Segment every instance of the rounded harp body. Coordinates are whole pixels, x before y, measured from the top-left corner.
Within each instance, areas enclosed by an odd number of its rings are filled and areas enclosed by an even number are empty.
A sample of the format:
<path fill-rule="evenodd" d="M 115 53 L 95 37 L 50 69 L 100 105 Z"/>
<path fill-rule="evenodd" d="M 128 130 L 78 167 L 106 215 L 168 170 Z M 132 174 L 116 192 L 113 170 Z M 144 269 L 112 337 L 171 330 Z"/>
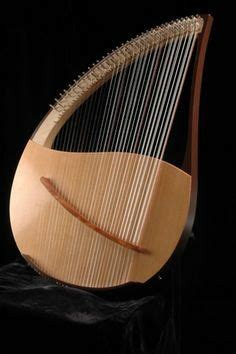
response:
<path fill-rule="evenodd" d="M 12 187 L 10 206 L 11 224 L 16 243 L 21 253 L 32 266 L 40 272 L 61 282 L 78 286 L 97 288 L 112 287 L 132 282 L 143 283 L 159 271 L 170 259 L 180 241 L 189 216 L 192 192 L 192 179 L 190 171 L 184 171 L 164 161 L 163 156 L 177 104 L 195 41 L 203 26 L 203 19 L 197 16 L 154 29 L 129 42 L 110 54 L 92 68 L 73 85 L 51 109 L 26 145 L 17 169 Z M 103 108 L 99 106 L 103 86 L 107 88 Z M 99 115 L 100 124 L 94 128 L 94 123 Z M 90 111 L 85 105 L 95 107 Z M 98 93 L 94 100 L 90 98 Z M 174 76 L 177 69 L 178 76 Z"/>

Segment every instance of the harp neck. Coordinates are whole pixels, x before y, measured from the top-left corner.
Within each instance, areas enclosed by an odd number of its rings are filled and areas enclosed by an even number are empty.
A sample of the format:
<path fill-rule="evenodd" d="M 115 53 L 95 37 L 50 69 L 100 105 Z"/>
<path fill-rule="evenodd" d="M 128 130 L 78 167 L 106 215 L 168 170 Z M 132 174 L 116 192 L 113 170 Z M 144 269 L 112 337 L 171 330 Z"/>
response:
<path fill-rule="evenodd" d="M 197 194 L 198 186 L 198 137 L 199 115 L 201 88 L 202 80 L 205 58 L 207 47 L 212 25 L 213 19 L 212 15 L 204 15 L 200 16 L 204 19 L 204 24 L 203 29 L 201 33 L 198 38 L 197 48 L 195 60 L 191 89 L 191 93 L 189 111 L 189 126 L 188 139 L 186 149 L 185 157 L 183 165 L 183 170 L 188 173 L 192 176 L 192 187 L 190 205 L 189 215 L 188 222 L 186 226 L 187 233 L 190 233 L 192 229 L 195 216 L 196 212 Z"/>

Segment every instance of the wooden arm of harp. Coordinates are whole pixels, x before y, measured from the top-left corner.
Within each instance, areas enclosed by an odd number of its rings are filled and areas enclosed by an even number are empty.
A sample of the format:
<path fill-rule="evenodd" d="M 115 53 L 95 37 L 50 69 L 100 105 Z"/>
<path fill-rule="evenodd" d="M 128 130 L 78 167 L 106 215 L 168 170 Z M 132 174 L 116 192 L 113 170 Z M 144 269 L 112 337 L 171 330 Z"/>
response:
<path fill-rule="evenodd" d="M 91 228 L 103 236 L 119 244 L 124 247 L 131 249 L 140 253 L 149 253 L 149 251 L 139 246 L 121 239 L 120 239 L 116 236 L 100 228 L 95 224 L 90 221 L 79 212 L 76 208 L 63 198 L 63 196 L 58 192 L 53 184 L 50 179 L 45 177 L 41 177 L 40 180 L 41 182 L 51 195 L 69 212 L 75 217 L 87 226 Z"/>

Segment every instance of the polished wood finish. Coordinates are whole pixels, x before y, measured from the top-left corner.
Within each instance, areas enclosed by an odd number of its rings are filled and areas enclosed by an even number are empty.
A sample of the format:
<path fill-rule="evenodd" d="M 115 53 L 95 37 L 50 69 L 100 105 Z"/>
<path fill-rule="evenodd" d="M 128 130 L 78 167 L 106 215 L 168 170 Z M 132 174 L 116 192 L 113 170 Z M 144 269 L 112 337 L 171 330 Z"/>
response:
<path fill-rule="evenodd" d="M 104 191 L 108 177 L 108 170 L 112 163 L 122 159 L 124 164 L 129 157 L 130 171 L 138 159 L 145 159 L 146 163 L 153 164 L 153 158 L 140 155 L 125 153 L 71 153 L 57 151 L 43 147 L 30 140 L 27 145 L 17 169 L 12 189 L 10 207 L 11 223 L 16 243 L 22 254 L 26 255 L 34 267 L 60 281 L 71 284 L 89 287 L 110 287 L 131 282 L 144 282 L 162 268 L 174 251 L 186 222 L 189 204 L 191 184 L 191 177 L 179 169 L 163 161 L 161 162 L 145 224 L 139 239 L 138 246 L 151 251 L 148 253 L 139 253 L 124 247 L 104 237 L 78 220 L 53 198 L 40 181 L 41 175 L 56 182 L 60 188 L 60 193 L 69 197 L 72 204 L 90 220 L 99 225 L 100 215 Z M 103 170 L 102 183 L 94 196 L 86 195 L 85 186 L 89 183 L 90 188 L 95 189 L 97 170 L 97 165 L 101 163 L 103 158 Z M 122 221 L 122 209 L 126 202 L 126 197 L 119 206 L 119 213 L 120 217 L 115 224 L 112 233 L 118 235 L 119 226 Z M 111 208 L 106 216 L 107 224 L 112 218 L 114 211 L 112 202 Z M 128 172 L 124 185 L 128 188 L 131 176 Z M 119 238 L 129 242 L 131 236 L 127 233 Z M 114 195 L 115 201 L 120 191 L 118 187 Z M 117 176 L 119 182 L 123 175 L 121 170 Z M 91 203 L 94 207 L 90 210 Z"/>
<path fill-rule="evenodd" d="M 183 170 L 190 174 L 192 177 L 192 187 L 191 192 L 190 205 L 188 217 L 186 224 L 185 231 L 186 234 L 190 234 L 192 229 L 195 217 L 196 211 L 197 200 L 198 182 L 198 141 L 199 115 L 201 92 L 202 79 L 204 67 L 206 52 L 208 43 L 213 21 L 213 16 L 209 15 L 202 15 L 204 22 L 203 30 L 202 31 L 198 38 L 193 74 L 191 89 L 191 93 L 189 109 L 189 124 L 188 139 L 186 148 L 185 159 L 183 165 Z"/>
<path fill-rule="evenodd" d="M 50 179 L 49 178 L 41 177 L 40 180 L 41 182 L 52 196 L 70 213 L 80 221 L 86 225 L 88 227 L 92 229 L 101 235 L 119 244 L 124 247 L 131 249 L 137 252 L 144 253 L 149 253 L 149 251 L 139 246 L 121 239 L 120 240 L 118 236 L 116 236 L 111 233 L 104 230 L 99 227 L 94 223 L 89 220 L 62 196 L 57 190 Z"/>
<path fill-rule="evenodd" d="M 209 14 L 200 15 L 204 20 L 204 25 L 202 31 L 198 36 L 197 43 L 197 47 L 193 71 L 189 109 L 188 128 L 188 136 L 185 157 L 182 168 L 185 172 L 190 174 L 192 178 L 190 201 L 188 214 L 183 232 L 176 247 L 175 251 L 159 272 L 160 275 L 164 273 L 173 265 L 183 252 L 186 245 L 189 239 L 192 235 L 192 230 L 196 212 L 198 185 L 198 136 L 199 114 L 201 89 L 202 79 L 206 52 L 213 21 L 213 17 Z"/>

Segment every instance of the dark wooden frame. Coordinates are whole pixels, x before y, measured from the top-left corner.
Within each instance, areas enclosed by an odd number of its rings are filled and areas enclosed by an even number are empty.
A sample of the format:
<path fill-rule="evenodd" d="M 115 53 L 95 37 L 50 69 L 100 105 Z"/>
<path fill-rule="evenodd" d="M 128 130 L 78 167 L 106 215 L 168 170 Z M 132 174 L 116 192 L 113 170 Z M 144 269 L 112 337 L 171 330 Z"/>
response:
<path fill-rule="evenodd" d="M 192 235 L 192 231 L 196 213 L 198 186 L 198 144 L 199 138 L 198 134 L 199 120 L 199 114 L 201 93 L 202 79 L 203 75 L 206 52 L 213 21 L 213 17 L 209 14 L 204 14 L 200 16 L 204 19 L 204 24 L 202 32 L 198 35 L 196 52 L 192 78 L 189 110 L 188 127 L 188 133 L 187 142 L 184 160 L 182 168 L 185 172 L 191 175 L 192 179 L 190 203 L 187 220 L 179 242 L 173 254 L 169 260 L 157 274 L 160 277 L 176 260 L 182 253 L 189 239 Z"/>
<path fill-rule="evenodd" d="M 189 112 L 189 125 L 188 138 L 184 162 L 183 165 L 183 170 L 191 175 L 192 179 L 192 183 L 190 205 L 188 217 L 184 232 L 191 233 L 195 217 L 196 211 L 197 200 L 198 180 L 198 140 L 199 112 L 200 104 L 201 88 L 202 80 L 205 58 L 207 47 L 212 25 L 213 19 L 212 15 L 202 15 L 204 22 L 204 26 L 202 31 L 198 38 L 197 49 L 195 60 L 192 82 Z"/>

